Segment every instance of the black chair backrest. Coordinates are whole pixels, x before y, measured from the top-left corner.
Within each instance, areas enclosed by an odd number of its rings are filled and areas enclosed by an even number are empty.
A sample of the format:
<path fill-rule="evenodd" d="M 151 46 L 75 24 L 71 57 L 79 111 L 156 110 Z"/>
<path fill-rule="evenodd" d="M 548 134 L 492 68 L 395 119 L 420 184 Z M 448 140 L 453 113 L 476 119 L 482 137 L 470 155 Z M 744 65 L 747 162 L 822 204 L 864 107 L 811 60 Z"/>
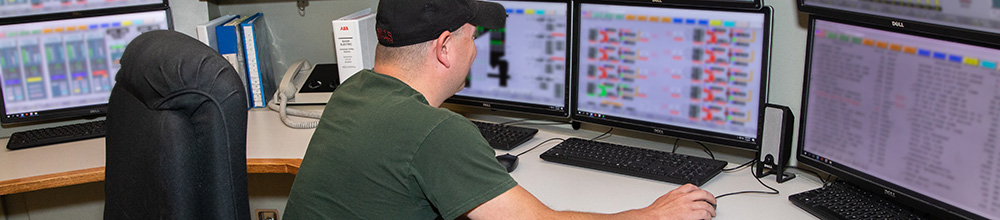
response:
<path fill-rule="evenodd" d="M 138 36 L 125 49 L 109 103 L 106 127 L 105 219 L 249 219 L 246 165 L 246 143 L 247 109 L 246 91 L 236 71 L 219 53 L 197 40 L 175 31 L 151 31 Z"/>

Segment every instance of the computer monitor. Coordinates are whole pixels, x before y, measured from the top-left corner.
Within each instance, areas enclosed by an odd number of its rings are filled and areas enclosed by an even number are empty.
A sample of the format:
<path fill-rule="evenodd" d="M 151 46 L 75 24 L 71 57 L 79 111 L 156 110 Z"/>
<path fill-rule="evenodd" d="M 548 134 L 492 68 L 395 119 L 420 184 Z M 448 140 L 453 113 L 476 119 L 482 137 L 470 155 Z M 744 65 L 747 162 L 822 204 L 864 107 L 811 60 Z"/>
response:
<path fill-rule="evenodd" d="M 489 30 L 475 40 L 477 54 L 465 83 L 465 88 L 446 101 L 451 103 L 519 112 L 561 117 L 567 117 L 569 106 L 568 86 L 569 56 L 569 12 L 570 5 L 568 0 L 548 1 L 493 1 L 501 4 L 505 7 L 508 15 L 505 29 L 497 30 Z"/>
<path fill-rule="evenodd" d="M 890 22 L 865 23 L 815 16 L 810 19 L 807 60 L 797 157 L 798 161 L 827 172 L 880 196 L 946 219 L 971 218 L 1000 219 L 1000 142 L 1000 71 L 996 67 L 1000 60 L 1000 45 L 997 41 L 983 42 L 966 41 L 956 37 L 972 33 L 946 31 L 930 34 L 892 26 Z"/>
<path fill-rule="evenodd" d="M 4 125 L 70 118 L 103 116 L 106 112 L 106 107 L 114 81 L 114 77 L 120 67 L 119 61 L 126 46 L 129 42 L 143 32 L 161 29 L 169 29 L 169 14 L 166 8 L 150 11 L 123 13 L 119 14 L 0 25 L 0 89 L 2 117 L 0 121 Z"/>
<path fill-rule="evenodd" d="M 101 13 L 107 14 L 108 10 L 116 10 L 135 11 L 145 9 L 163 8 L 167 6 L 164 0 L 4 0 L 0 2 L 0 24 L 27 22 L 41 20 L 50 20 L 54 18 L 75 17 L 91 15 L 95 15 Z"/>
<path fill-rule="evenodd" d="M 655 1 L 647 0 L 616 0 L 619 1 L 644 2 L 645 3 L 652 2 L 656 2 L 660 4 L 680 5 L 683 6 L 687 5 L 696 6 L 705 6 L 715 8 L 751 9 L 752 10 L 760 9 L 763 5 L 761 0 L 659 0 Z"/>
<path fill-rule="evenodd" d="M 1000 36 L 1000 0 L 980 0 L 974 1 L 966 0 L 841 0 L 797 0 L 801 11 L 833 17 L 844 16 L 849 17 L 853 14 L 865 14 L 878 16 L 886 22 L 893 22 L 885 19 L 892 19 L 913 21 L 942 26 L 992 33 L 987 39 L 971 39 L 975 40 L 994 40 Z M 938 30 L 942 27 L 934 27 Z"/>
<path fill-rule="evenodd" d="M 614 2 L 583 1 L 575 5 L 576 53 L 574 57 L 574 99 L 576 103 L 572 117 L 576 120 L 746 149 L 757 149 L 760 143 L 767 81 L 771 26 L 771 13 L 768 7 L 753 11 L 680 7 L 649 4 Z"/>

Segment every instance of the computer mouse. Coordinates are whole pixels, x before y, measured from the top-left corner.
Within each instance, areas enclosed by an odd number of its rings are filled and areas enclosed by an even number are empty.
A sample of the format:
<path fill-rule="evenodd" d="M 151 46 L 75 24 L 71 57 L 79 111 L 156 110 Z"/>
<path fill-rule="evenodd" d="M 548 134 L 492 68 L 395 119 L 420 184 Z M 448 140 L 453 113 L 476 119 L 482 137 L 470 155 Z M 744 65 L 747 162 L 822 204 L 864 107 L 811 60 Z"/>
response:
<path fill-rule="evenodd" d="M 496 158 L 506 169 L 509 174 L 511 172 L 517 167 L 518 157 L 514 155 L 508 154 L 507 154 L 496 156 Z"/>
<path fill-rule="evenodd" d="M 698 200 L 696 201 L 701 201 L 705 202 L 709 204 L 714 208 L 712 209 L 717 209 L 717 204 L 712 204 L 714 203 L 709 202 L 706 200 Z"/>

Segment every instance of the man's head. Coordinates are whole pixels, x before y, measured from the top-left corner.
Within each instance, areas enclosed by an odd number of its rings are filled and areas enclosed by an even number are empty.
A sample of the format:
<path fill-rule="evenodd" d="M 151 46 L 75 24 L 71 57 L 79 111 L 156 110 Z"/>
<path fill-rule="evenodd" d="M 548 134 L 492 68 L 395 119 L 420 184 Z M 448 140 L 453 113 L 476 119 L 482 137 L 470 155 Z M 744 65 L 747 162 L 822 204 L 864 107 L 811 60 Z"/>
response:
<path fill-rule="evenodd" d="M 391 47 L 400 47 L 424 42 L 435 39 L 444 31 L 449 31 L 453 32 L 466 23 L 481 27 L 492 29 L 498 29 L 503 27 L 506 19 L 506 14 L 502 5 L 496 3 L 471 0 L 380 0 L 376 17 L 376 31 L 380 45 Z"/>
<path fill-rule="evenodd" d="M 477 26 L 493 29 L 503 28 L 506 18 L 504 7 L 496 3 L 467 0 L 381 0 L 376 18 L 376 30 L 379 40 L 375 60 L 375 71 L 381 73 L 396 77 L 423 94 L 431 106 L 438 106 L 445 99 L 461 90 L 476 53 L 476 49 L 473 41 Z"/>

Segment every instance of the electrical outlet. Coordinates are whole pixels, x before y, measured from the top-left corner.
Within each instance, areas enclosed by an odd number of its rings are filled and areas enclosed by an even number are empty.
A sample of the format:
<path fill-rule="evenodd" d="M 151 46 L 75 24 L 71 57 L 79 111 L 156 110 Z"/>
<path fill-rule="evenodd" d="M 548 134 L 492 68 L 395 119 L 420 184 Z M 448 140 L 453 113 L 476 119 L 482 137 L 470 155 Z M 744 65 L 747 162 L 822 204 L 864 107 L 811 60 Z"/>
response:
<path fill-rule="evenodd" d="M 257 215 L 257 220 L 278 220 L 278 210 L 274 209 L 257 209 L 255 211 Z"/>

